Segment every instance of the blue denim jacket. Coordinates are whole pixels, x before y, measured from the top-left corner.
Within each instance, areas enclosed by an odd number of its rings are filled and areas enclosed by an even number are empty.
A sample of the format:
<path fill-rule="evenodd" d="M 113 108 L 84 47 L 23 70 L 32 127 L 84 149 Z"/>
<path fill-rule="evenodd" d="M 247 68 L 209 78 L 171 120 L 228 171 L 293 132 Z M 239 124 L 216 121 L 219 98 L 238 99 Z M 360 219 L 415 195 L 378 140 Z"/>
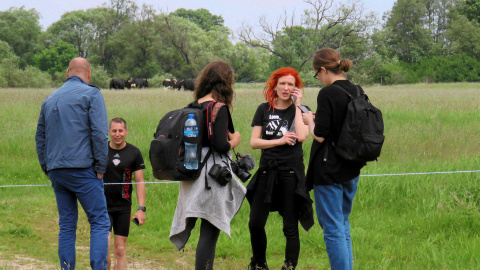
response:
<path fill-rule="evenodd" d="M 102 173 L 106 171 L 108 152 L 108 121 L 104 99 L 99 89 L 89 85 L 82 79 L 75 75 L 71 75 L 63 85 L 46 98 L 42 104 L 36 132 L 36 148 L 39 162 L 44 172 L 54 169 L 65 168 L 88 168 L 94 166 L 96 173 Z"/>

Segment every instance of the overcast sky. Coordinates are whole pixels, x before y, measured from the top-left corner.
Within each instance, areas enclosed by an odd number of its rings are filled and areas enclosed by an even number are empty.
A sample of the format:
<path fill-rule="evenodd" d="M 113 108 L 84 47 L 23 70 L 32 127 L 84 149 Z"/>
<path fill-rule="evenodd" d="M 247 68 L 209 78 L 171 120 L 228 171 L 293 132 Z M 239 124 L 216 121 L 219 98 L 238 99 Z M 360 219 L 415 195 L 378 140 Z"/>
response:
<path fill-rule="evenodd" d="M 141 7 L 143 3 L 153 6 L 157 11 L 162 10 L 172 12 L 179 8 L 193 9 L 204 8 L 208 10 L 213 14 L 222 16 L 225 21 L 225 25 L 236 32 L 243 22 L 252 26 L 255 26 L 260 16 L 266 16 L 269 21 L 273 21 L 284 13 L 284 9 L 290 15 L 293 10 L 298 18 L 309 5 L 302 0 L 202 0 L 175 0 L 171 1 L 161 0 L 136 0 L 137 5 Z M 20 7 L 23 5 L 27 9 L 35 8 L 41 15 L 40 23 L 44 30 L 54 22 L 59 20 L 62 14 L 69 11 L 97 7 L 111 0 L 78 0 L 74 1 L 68 0 L 0 0 L 0 11 L 4 11 L 12 7 Z M 363 0 L 365 10 L 375 12 L 380 19 L 384 12 L 391 10 L 395 0 Z"/>

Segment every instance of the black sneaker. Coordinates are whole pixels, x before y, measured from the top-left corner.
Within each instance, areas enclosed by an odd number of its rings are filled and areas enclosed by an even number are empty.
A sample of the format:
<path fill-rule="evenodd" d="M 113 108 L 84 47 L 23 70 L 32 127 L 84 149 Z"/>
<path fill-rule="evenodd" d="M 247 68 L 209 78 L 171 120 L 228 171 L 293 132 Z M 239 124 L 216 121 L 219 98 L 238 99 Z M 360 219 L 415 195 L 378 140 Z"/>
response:
<path fill-rule="evenodd" d="M 281 269 L 282 270 L 295 270 L 295 267 L 291 262 L 287 261 L 289 262 L 285 262 Z"/>
<path fill-rule="evenodd" d="M 268 265 L 265 263 L 260 263 L 254 262 L 252 261 L 249 265 L 247 269 L 250 270 L 269 270 Z"/>

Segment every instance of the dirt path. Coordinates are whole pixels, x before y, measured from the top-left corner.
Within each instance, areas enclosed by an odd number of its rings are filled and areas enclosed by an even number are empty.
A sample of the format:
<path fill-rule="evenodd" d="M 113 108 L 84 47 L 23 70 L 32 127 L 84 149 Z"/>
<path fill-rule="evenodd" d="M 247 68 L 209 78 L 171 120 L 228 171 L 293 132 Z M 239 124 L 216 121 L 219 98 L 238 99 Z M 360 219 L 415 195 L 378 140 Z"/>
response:
<path fill-rule="evenodd" d="M 0 254 L 0 268 L 7 270 L 35 270 L 39 269 L 48 270 L 53 270 L 58 268 L 53 265 L 48 264 L 42 261 L 32 258 L 19 255 L 9 256 L 5 254 Z M 8 259 L 5 258 L 8 257 Z"/>
<path fill-rule="evenodd" d="M 40 269 L 45 270 L 54 270 L 59 268 L 55 265 L 49 264 L 43 261 L 39 260 L 29 257 L 18 255 L 11 256 L 8 254 L 0 254 L 0 269 L 9 270 L 36 270 Z M 166 270 L 168 269 L 161 266 L 153 265 L 158 263 L 147 261 L 143 261 L 134 258 L 130 258 L 128 264 L 127 269 L 144 270 Z"/>

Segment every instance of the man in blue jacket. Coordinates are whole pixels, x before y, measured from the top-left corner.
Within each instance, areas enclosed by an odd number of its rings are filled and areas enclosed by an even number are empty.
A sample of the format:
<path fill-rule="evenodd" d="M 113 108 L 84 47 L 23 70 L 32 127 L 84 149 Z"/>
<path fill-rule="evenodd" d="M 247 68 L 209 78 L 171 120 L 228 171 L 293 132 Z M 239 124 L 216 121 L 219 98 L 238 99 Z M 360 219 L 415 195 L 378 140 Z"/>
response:
<path fill-rule="evenodd" d="M 45 99 L 42 105 L 37 127 L 36 138 L 36 148 L 40 165 L 45 174 L 50 178 L 56 198 L 59 215 L 59 242 L 58 251 L 61 269 L 75 269 L 75 252 L 76 230 L 78 215 L 77 199 L 86 213 L 90 224 L 90 264 L 93 269 L 107 269 L 107 261 L 108 238 L 110 223 L 107 211 L 103 185 L 103 175 L 106 171 L 108 152 L 108 121 L 103 96 L 98 88 L 88 85 L 91 75 L 90 64 L 86 59 L 78 57 L 72 60 L 66 72 L 67 80 L 64 84 Z"/>

